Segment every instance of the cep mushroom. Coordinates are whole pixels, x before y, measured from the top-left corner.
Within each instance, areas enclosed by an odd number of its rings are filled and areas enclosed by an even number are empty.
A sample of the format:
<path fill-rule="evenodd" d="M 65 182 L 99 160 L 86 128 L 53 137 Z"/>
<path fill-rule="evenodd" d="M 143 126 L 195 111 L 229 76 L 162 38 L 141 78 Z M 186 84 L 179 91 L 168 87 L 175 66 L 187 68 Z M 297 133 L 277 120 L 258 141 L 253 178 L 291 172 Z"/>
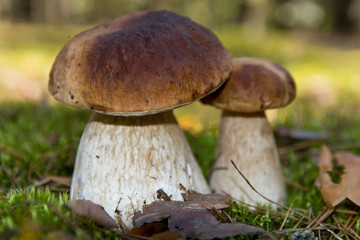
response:
<path fill-rule="evenodd" d="M 188 104 L 201 98 L 218 88 L 227 78 L 231 70 L 231 56 L 212 32 L 187 18 L 168 11 L 143 11 L 119 17 L 77 35 L 68 42 L 58 55 L 51 70 L 49 82 L 49 92 L 58 100 L 71 106 L 94 111 L 82 135 L 77 154 L 71 187 L 70 198 L 90 200 L 103 206 L 124 231 L 132 226 L 132 217 L 135 211 L 142 210 L 142 205 L 157 200 L 156 193 L 160 188 L 173 200 L 183 200 L 181 193 L 186 189 L 204 193 L 209 193 L 209 187 L 173 114 L 172 109 Z"/>
<path fill-rule="evenodd" d="M 234 58 L 232 72 L 227 82 L 215 92 L 201 100 L 204 104 L 210 104 L 223 110 L 220 126 L 215 162 L 212 169 L 209 183 L 212 190 L 216 192 L 225 192 L 229 194 L 235 199 L 242 200 L 248 203 L 258 203 L 269 204 L 266 200 L 256 193 L 241 176 L 231 162 L 231 159 L 238 168 L 256 190 L 266 197 L 278 203 L 284 203 L 286 199 L 286 189 L 272 129 L 266 118 L 264 110 L 286 106 L 294 99 L 296 90 L 293 79 L 285 69 L 278 65 L 266 60 L 253 58 Z"/>

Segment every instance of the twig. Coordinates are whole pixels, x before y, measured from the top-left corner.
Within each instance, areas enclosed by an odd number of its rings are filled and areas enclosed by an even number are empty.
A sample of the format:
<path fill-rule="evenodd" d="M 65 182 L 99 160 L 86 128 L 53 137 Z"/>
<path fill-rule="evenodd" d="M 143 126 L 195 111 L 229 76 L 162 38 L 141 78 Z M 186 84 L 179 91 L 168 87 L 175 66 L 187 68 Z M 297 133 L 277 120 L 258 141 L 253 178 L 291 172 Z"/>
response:
<path fill-rule="evenodd" d="M 47 184 L 52 181 L 50 180 L 52 179 L 46 178 L 44 179 L 43 179 L 40 181 L 28 187 L 29 188 L 34 188 L 32 187 L 36 188 Z"/>
<path fill-rule="evenodd" d="M 347 229 L 348 229 L 351 222 L 352 222 L 353 217 L 351 214 L 346 221 L 344 225 L 344 228 Z"/>
<path fill-rule="evenodd" d="M 300 223 L 301 223 L 304 218 L 303 216 L 295 225 L 293 228 L 297 228 Z"/>
<path fill-rule="evenodd" d="M 352 210 L 340 209 L 336 209 L 335 212 L 337 212 L 353 215 L 357 215 L 360 213 L 357 211 Z"/>
<path fill-rule="evenodd" d="M 271 214 L 284 217 L 287 214 L 281 213 L 283 212 L 276 211 L 272 209 L 261 207 L 249 204 L 238 199 L 233 198 L 231 195 L 223 191 L 222 193 L 227 196 L 231 199 L 235 200 L 237 202 L 246 206 L 250 208 L 252 208 L 256 209 L 257 212 L 264 213 L 267 211 L 271 212 Z M 289 219 L 296 221 L 298 220 L 297 218 L 290 216 L 289 215 Z M 248 210 L 251 211 L 251 209 Z"/>
<path fill-rule="evenodd" d="M 315 226 L 317 226 L 325 220 L 334 210 L 332 209 L 324 208 L 319 215 L 310 222 L 306 227 L 306 228 L 310 228 L 311 226 L 315 224 Z"/>
<path fill-rule="evenodd" d="M 356 149 L 360 147 L 360 141 L 353 141 L 353 140 L 349 143 L 345 143 L 339 144 L 337 141 L 335 145 L 330 144 L 331 147 L 330 148 L 334 151 L 344 150 L 351 149 Z"/>
<path fill-rule="evenodd" d="M 276 202 L 266 197 L 256 190 L 249 181 L 242 173 L 237 167 L 233 161 L 232 159 L 231 162 L 237 171 L 243 178 L 252 189 L 254 191 L 263 198 L 271 203 L 273 203 L 273 204 L 278 206 L 284 209 L 289 210 L 289 208 L 282 204 Z M 296 213 L 301 216 L 305 216 L 304 215 L 300 213 L 293 210 L 291 211 L 295 213 Z"/>
<path fill-rule="evenodd" d="M 327 209 L 323 215 L 318 219 L 320 220 L 316 220 L 314 226 L 315 227 L 321 224 L 322 224 L 323 221 L 329 216 L 333 213 L 334 209 Z"/>
<path fill-rule="evenodd" d="M 219 218 L 222 223 L 226 223 L 227 222 L 224 218 L 220 213 L 220 211 L 213 206 L 211 209 L 211 210 L 215 215 L 215 216 Z"/>
<path fill-rule="evenodd" d="M 291 151 L 296 151 L 304 149 L 309 148 L 312 146 L 323 142 L 323 140 L 307 140 L 299 142 L 298 142 L 294 144 L 282 147 L 279 147 L 278 150 L 279 155 L 282 156 L 287 154 Z"/>
<path fill-rule="evenodd" d="M 291 204 L 288 211 L 287 212 L 287 213 L 279 229 L 280 230 L 282 230 L 290 214 L 292 207 L 292 202 Z"/>
<path fill-rule="evenodd" d="M 230 221 L 232 223 L 236 223 L 236 221 L 225 211 L 223 211 L 223 212 Z"/>
<path fill-rule="evenodd" d="M 339 240 L 344 240 L 336 234 L 336 233 L 329 229 L 324 229 L 327 231 L 331 233 L 335 238 Z"/>
<path fill-rule="evenodd" d="M 343 231 L 346 235 L 347 233 L 346 229 L 342 226 L 342 225 L 336 216 L 332 215 L 331 216 L 331 217 L 335 222 L 340 229 L 339 234 L 340 235 Z"/>
<path fill-rule="evenodd" d="M 292 228 L 290 229 L 286 229 L 274 231 L 274 233 L 290 233 L 298 231 L 304 231 L 309 229 L 305 228 Z M 335 229 L 337 230 L 338 228 L 334 226 L 325 225 L 323 226 L 311 228 L 312 231 L 322 230 L 331 229 Z"/>
<path fill-rule="evenodd" d="M 356 222 L 358 220 L 359 216 L 355 216 L 352 220 L 351 224 L 350 222 L 349 225 L 346 227 L 351 228 L 352 228 L 352 227 Z"/>
<path fill-rule="evenodd" d="M 325 206 L 322 211 L 317 215 L 318 216 L 314 218 L 316 219 L 314 219 L 309 223 L 308 224 L 306 227 L 306 228 L 310 228 L 322 215 L 326 212 L 327 208 Z"/>
<path fill-rule="evenodd" d="M 356 238 L 357 239 L 359 240 L 360 238 L 360 237 L 351 227 L 349 230 Z"/>
<path fill-rule="evenodd" d="M 237 171 L 243 178 L 251 188 L 254 192 L 255 192 L 260 196 L 269 202 L 273 204 L 281 207 L 285 209 L 288 209 L 285 205 L 278 203 L 266 197 L 256 190 L 250 182 L 237 167 L 233 161 L 232 159 L 231 162 Z"/>
<path fill-rule="evenodd" d="M 45 177 L 48 179 L 49 179 L 54 182 L 65 186 L 69 187 L 71 186 L 71 182 L 72 178 L 71 177 L 61 176 L 59 176 L 49 175 Z"/>
<path fill-rule="evenodd" d="M 344 226 L 339 220 L 336 216 L 332 215 L 332 217 L 333 219 L 340 228 L 341 229 L 339 233 L 339 235 L 342 231 L 343 232 L 347 235 L 349 235 L 353 238 L 354 238 L 354 235 L 350 233 L 349 232 L 348 230 L 350 229 L 346 227 L 346 225 Z M 347 223 L 348 224 L 350 222 L 348 218 Z M 345 237 L 349 238 L 347 236 Z"/>

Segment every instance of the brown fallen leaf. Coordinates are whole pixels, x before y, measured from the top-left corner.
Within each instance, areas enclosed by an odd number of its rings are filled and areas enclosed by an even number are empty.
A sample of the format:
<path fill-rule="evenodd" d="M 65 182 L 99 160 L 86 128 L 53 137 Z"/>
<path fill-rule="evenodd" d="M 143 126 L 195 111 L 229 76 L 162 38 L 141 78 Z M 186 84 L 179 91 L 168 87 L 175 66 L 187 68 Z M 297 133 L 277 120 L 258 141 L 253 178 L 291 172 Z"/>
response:
<path fill-rule="evenodd" d="M 163 221 L 167 223 L 167 227 L 169 231 L 179 234 L 183 237 L 201 239 L 207 239 L 222 238 L 240 235 L 246 235 L 263 234 L 267 232 L 264 229 L 240 223 L 221 223 L 212 212 L 211 209 L 221 209 L 229 207 L 225 202 L 229 200 L 226 196 L 218 194 L 210 194 L 188 193 L 184 202 L 172 201 L 156 201 L 149 205 L 143 205 L 143 213 L 137 212 L 133 218 L 136 229 L 155 222 Z"/>
<path fill-rule="evenodd" d="M 360 168 L 360 157 L 348 152 L 344 152 L 336 153 L 333 155 L 327 146 L 323 146 L 318 161 L 319 175 L 316 181 L 316 184 L 320 190 L 324 201 L 329 208 L 334 208 L 338 204 L 347 198 L 353 202 L 360 207 L 360 174 L 359 176 Z M 340 175 L 341 179 L 339 183 L 335 183 L 333 182 L 329 173 L 334 170 L 333 162 L 334 156 L 337 161 L 338 165 L 344 167 L 344 172 Z"/>
<path fill-rule="evenodd" d="M 108 214 L 101 205 L 97 204 L 94 203 L 88 200 L 71 200 L 68 205 L 73 210 L 74 210 L 77 215 L 82 216 L 88 217 L 96 223 L 100 225 L 104 226 L 108 228 L 118 228 L 118 226 L 115 220 L 108 215 Z"/>
<path fill-rule="evenodd" d="M 185 238 L 179 234 L 178 234 L 170 231 L 166 231 L 161 233 L 156 234 L 151 237 L 151 240 L 170 240 L 168 239 L 175 240 L 185 240 Z"/>
<path fill-rule="evenodd" d="M 148 237 L 153 236 L 156 234 L 162 233 L 163 232 L 167 230 L 167 227 L 165 222 L 159 221 L 161 222 L 157 222 L 146 224 L 145 224 L 137 228 L 135 227 L 130 230 L 127 234 L 130 235 L 135 236 L 139 236 Z"/>

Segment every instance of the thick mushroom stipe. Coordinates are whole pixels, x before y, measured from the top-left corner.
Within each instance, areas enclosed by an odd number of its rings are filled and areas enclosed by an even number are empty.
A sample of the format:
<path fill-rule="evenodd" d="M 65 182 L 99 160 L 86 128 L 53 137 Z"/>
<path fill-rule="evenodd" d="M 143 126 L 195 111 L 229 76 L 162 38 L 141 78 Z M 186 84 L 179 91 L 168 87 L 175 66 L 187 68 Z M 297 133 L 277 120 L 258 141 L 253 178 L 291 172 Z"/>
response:
<path fill-rule="evenodd" d="M 135 211 L 140 211 L 143 205 L 157 200 L 156 191 L 161 188 L 173 200 L 183 200 L 181 193 L 187 190 L 192 190 L 202 193 L 210 193 L 209 189 L 205 179 L 196 161 L 184 135 L 171 111 L 162 113 L 138 117 L 124 117 L 105 115 L 94 112 L 82 136 L 77 155 L 70 196 L 71 199 L 86 199 L 101 205 L 113 218 L 118 220 L 120 227 L 132 228 L 132 217 Z"/>
<path fill-rule="evenodd" d="M 224 110 L 220 126 L 216 157 L 216 161 L 213 167 L 209 183 L 212 190 L 216 192 L 225 192 L 235 199 L 251 203 L 269 204 L 270 203 L 254 191 L 237 171 L 231 163 L 231 159 L 238 168 L 257 191 L 266 197 L 278 203 L 284 204 L 286 199 L 286 191 L 281 166 L 278 159 L 278 155 L 272 129 L 263 112 L 253 113 L 237 113 Z"/>
<path fill-rule="evenodd" d="M 223 110 L 223 114 L 220 125 L 216 159 L 210 179 L 210 188 L 216 192 L 226 192 L 236 199 L 252 204 L 260 203 L 269 204 L 266 200 L 254 191 L 244 180 L 231 163 L 231 159 L 259 193 L 276 202 L 284 204 L 286 199 L 286 189 L 272 129 L 265 116 L 264 110 L 287 106 L 295 98 L 296 90 L 294 81 L 290 74 L 282 67 L 270 61 L 256 58 L 233 58 L 233 68 L 228 80 L 218 90 L 202 99 L 203 103 L 212 105 Z"/>
<path fill-rule="evenodd" d="M 59 53 L 50 72 L 49 85 L 49 92 L 58 100 L 73 107 L 95 111 L 83 134 L 77 155 L 71 191 L 71 198 L 90 200 L 103 206 L 110 215 L 115 218 L 124 231 L 132 226 L 131 218 L 135 210 L 140 210 L 142 205 L 156 200 L 156 191 L 161 189 L 174 200 L 182 200 L 181 193 L 184 189 L 207 193 L 209 188 L 185 138 L 172 113 L 172 109 L 191 103 L 211 93 L 225 82 L 231 71 L 231 55 L 212 32 L 187 18 L 168 11 L 142 11 L 118 17 L 94 28 L 80 33 L 72 38 Z"/>

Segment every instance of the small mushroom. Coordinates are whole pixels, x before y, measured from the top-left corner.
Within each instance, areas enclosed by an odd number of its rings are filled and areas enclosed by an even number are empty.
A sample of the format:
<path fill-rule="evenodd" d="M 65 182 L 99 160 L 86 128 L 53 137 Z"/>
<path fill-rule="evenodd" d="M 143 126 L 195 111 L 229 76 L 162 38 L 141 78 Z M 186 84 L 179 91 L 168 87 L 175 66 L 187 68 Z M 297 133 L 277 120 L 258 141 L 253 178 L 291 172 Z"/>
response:
<path fill-rule="evenodd" d="M 287 105 L 294 99 L 296 90 L 293 79 L 285 69 L 269 61 L 255 58 L 233 58 L 233 69 L 227 82 L 214 93 L 202 99 L 203 103 L 210 104 L 223 110 L 220 126 L 216 157 L 210 178 L 210 188 L 216 192 L 225 192 L 231 195 L 234 199 L 243 200 L 248 203 L 269 203 L 253 190 L 240 175 L 231 163 L 231 159 L 256 190 L 266 197 L 278 203 L 284 203 L 286 199 L 286 190 L 272 129 L 266 118 L 264 110 L 273 108 L 277 108 Z"/>
<path fill-rule="evenodd" d="M 119 17 L 77 35 L 66 44 L 57 57 L 50 73 L 49 91 L 56 99 L 71 106 L 94 111 L 83 133 L 77 153 L 70 194 L 71 199 L 89 200 L 102 206 L 115 219 L 124 231 L 133 226 L 132 219 L 134 212 L 142 209 L 142 205 L 151 203 L 157 199 L 157 190 L 161 189 L 173 200 L 184 200 L 181 194 L 185 189 L 205 193 L 209 193 L 209 187 L 171 110 L 195 101 L 217 89 L 227 78 L 231 70 L 231 56 L 212 32 L 187 18 L 168 11 L 143 11 Z"/>

